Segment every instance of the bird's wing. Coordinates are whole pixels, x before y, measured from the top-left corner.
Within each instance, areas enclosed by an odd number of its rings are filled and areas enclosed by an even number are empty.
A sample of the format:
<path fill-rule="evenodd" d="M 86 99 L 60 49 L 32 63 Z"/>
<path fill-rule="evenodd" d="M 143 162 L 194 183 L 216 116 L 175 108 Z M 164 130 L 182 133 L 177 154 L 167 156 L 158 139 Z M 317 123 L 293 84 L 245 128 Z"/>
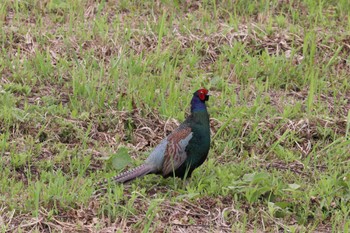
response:
<path fill-rule="evenodd" d="M 185 149 L 193 135 L 193 133 L 189 127 L 180 127 L 175 131 L 167 137 L 167 144 L 164 155 L 164 160 L 162 168 L 162 172 L 163 176 L 167 176 L 170 172 L 174 171 L 182 165 L 185 160 L 186 160 L 187 156 Z"/>

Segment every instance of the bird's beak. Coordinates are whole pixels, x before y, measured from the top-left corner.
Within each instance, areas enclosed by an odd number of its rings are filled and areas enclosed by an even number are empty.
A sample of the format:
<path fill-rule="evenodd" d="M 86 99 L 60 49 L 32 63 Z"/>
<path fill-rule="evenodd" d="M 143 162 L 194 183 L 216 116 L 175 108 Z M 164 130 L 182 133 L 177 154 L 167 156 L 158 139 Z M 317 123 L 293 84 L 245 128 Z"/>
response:
<path fill-rule="evenodd" d="M 205 101 L 208 101 L 209 99 L 210 94 L 209 93 L 205 95 Z"/>

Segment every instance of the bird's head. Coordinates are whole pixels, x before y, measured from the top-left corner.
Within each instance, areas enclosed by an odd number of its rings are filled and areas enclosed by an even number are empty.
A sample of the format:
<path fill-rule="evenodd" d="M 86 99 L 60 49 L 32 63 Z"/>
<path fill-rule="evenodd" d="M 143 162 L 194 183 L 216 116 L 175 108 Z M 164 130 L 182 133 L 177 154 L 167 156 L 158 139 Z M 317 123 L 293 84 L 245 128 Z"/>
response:
<path fill-rule="evenodd" d="M 195 92 L 194 91 L 193 97 L 191 103 L 191 112 L 204 111 L 206 111 L 206 107 L 205 102 L 209 100 L 208 90 L 204 88 L 200 89 Z"/>
<path fill-rule="evenodd" d="M 194 96 L 198 97 L 203 103 L 209 100 L 209 97 L 208 90 L 204 88 L 197 90 L 194 94 Z"/>

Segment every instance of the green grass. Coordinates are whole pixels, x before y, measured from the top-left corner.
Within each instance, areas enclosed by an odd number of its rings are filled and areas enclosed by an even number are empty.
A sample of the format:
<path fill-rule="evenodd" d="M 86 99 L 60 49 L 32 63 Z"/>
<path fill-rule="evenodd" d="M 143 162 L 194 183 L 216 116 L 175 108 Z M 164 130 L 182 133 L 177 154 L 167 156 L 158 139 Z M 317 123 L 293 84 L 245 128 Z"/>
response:
<path fill-rule="evenodd" d="M 328 1 L 303 0 L 296 1 L 261 0 L 257 1 L 204 1 L 200 2 L 162 1 L 76 1 L 14 1 L 4 0 L 0 7 L 0 75 L 0 232 L 87 231 L 107 230 L 125 232 L 180 231 L 178 230 L 241 232 L 348 232 L 350 221 L 349 125 L 350 61 L 349 51 L 350 5 L 348 0 Z M 93 184 L 118 172 L 110 166 L 108 158 L 122 147 L 127 148 L 133 159 L 130 167 L 141 163 L 157 143 L 176 126 L 174 119 L 182 121 L 188 112 L 191 93 L 203 86 L 210 89 L 209 111 L 212 118 L 212 143 L 208 161 L 193 173 L 193 177 L 185 182 L 177 179 L 148 176 L 127 185 L 110 184 L 107 194 L 95 197 Z"/>

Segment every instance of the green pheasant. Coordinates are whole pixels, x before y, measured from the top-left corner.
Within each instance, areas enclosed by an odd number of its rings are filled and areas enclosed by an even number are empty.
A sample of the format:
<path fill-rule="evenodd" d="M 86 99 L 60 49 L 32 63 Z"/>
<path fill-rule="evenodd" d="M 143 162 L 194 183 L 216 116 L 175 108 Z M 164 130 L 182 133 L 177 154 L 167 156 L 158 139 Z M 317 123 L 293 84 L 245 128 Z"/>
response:
<path fill-rule="evenodd" d="M 205 103 L 205 102 L 209 100 L 208 89 L 200 89 L 194 93 L 191 102 L 191 113 L 183 123 L 169 135 L 159 143 L 142 165 L 113 177 L 112 180 L 119 183 L 125 183 L 148 174 L 159 174 L 165 177 L 173 176 L 174 175 L 181 178 L 190 177 L 194 169 L 198 167 L 206 160 L 210 146 L 210 134 L 209 117 Z M 99 183 L 101 184 L 106 182 L 106 181 Z"/>

